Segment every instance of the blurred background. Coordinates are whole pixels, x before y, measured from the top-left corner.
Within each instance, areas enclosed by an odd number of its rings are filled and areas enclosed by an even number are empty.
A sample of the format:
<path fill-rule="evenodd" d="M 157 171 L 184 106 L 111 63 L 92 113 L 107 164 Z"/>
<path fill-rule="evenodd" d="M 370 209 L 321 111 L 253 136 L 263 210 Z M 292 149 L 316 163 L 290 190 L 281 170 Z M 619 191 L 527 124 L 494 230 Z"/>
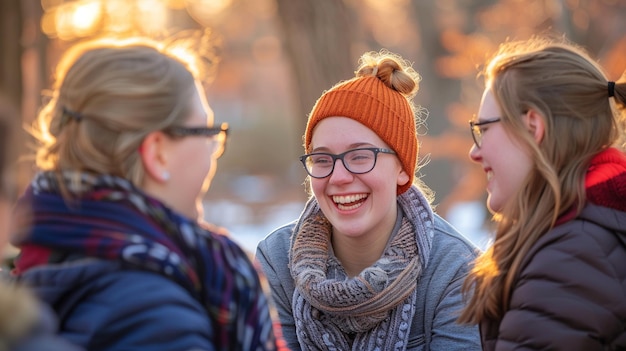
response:
<path fill-rule="evenodd" d="M 297 158 L 303 152 L 302 139 L 308 113 L 320 94 L 338 81 L 351 78 L 359 56 L 366 51 L 390 50 L 410 61 L 423 78 L 415 101 L 429 112 L 425 128 L 420 129 L 420 177 L 434 190 L 436 211 L 481 247 L 487 245 L 491 217 L 485 208 L 484 175 L 480 167 L 470 163 L 467 155 L 472 142 L 467 123 L 477 109 L 482 91 L 482 79 L 477 75 L 484 60 L 494 52 L 500 42 L 510 39 L 524 39 L 536 34 L 550 33 L 565 37 L 586 48 L 604 67 L 610 79 L 617 80 L 626 67 L 626 1 L 622 0 L 15 0 L 1 0 L 0 8 L 0 90 L 19 111 L 25 124 L 32 123 L 41 104 L 45 89 L 51 86 L 54 66 L 63 50 L 79 41 L 105 35 L 145 35 L 159 39 L 203 36 L 211 67 L 206 76 L 207 97 L 218 122 L 229 122 L 232 131 L 225 154 L 220 160 L 216 177 L 205 200 L 207 220 L 227 228 L 244 247 L 254 250 L 258 241 L 276 227 L 297 218 L 308 196 L 304 183 L 305 173 Z M 32 163 L 26 161 L 20 165 L 20 185 L 25 187 L 33 173 Z"/>

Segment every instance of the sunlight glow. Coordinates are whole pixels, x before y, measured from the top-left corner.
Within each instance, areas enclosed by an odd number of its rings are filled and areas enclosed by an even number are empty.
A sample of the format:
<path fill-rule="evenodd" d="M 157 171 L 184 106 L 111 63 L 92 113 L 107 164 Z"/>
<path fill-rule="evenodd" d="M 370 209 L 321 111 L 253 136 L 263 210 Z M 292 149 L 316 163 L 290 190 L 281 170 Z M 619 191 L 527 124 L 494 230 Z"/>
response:
<path fill-rule="evenodd" d="M 128 1 L 120 0 L 109 0 L 104 2 L 106 16 L 107 18 L 107 26 L 106 30 L 111 32 L 118 33 L 126 32 L 131 30 L 133 26 L 132 9 Z"/>
<path fill-rule="evenodd" d="M 41 5 L 43 10 L 45 11 L 49 11 L 63 4 L 63 0 L 41 0 Z"/>
<path fill-rule="evenodd" d="M 208 22 L 208 20 L 223 11 L 232 4 L 232 0 L 187 0 L 187 10 L 191 17 L 195 18 L 199 23 L 203 23 Z"/>
<path fill-rule="evenodd" d="M 198 0 L 198 5 L 203 7 L 206 12 L 212 14 L 216 14 L 222 11 L 232 3 L 232 0 Z"/>
<path fill-rule="evenodd" d="M 101 16 L 101 4 L 97 1 L 90 1 L 77 4 L 73 12 L 72 19 L 72 23 L 75 29 L 79 36 L 85 36 L 80 33 L 91 32 Z"/>
<path fill-rule="evenodd" d="M 153 0 L 137 0 L 136 11 L 138 15 L 139 25 L 146 33 L 152 33 L 162 31 L 165 27 L 168 21 L 168 10 L 165 2 L 156 2 Z"/>
<path fill-rule="evenodd" d="M 73 8 L 69 6 L 61 6 L 56 9 L 54 19 L 55 17 L 55 31 L 58 37 L 63 40 L 71 40 L 75 37 L 74 32 L 73 25 Z"/>
<path fill-rule="evenodd" d="M 186 9 L 193 18 L 213 17 L 224 10 L 232 4 L 233 0 L 41 0 L 43 12 L 41 22 L 41 29 L 49 37 L 64 40 L 74 40 L 78 38 L 110 33 L 125 34 L 140 34 L 153 35 L 167 32 L 172 11 Z"/>
<path fill-rule="evenodd" d="M 200 75 L 199 67 L 196 54 L 194 53 L 186 46 L 184 41 L 180 41 L 168 48 L 168 52 L 183 62 L 186 63 L 190 71 L 196 76 Z"/>

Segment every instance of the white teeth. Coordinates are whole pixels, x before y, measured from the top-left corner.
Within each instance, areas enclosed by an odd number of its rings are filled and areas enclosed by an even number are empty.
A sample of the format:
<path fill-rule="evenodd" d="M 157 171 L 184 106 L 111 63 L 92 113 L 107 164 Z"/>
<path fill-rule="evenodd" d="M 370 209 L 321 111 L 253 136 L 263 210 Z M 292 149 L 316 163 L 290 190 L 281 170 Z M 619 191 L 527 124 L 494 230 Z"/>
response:
<path fill-rule="evenodd" d="M 338 203 L 338 207 L 340 210 L 347 211 L 355 209 L 361 206 L 362 204 L 363 203 L 359 203 L 349 206 L 347 206 L 339 204 Z"/>
<path fill-rule="evenodd" d="M 354 194 L 356 195 L 340 196 L 333 196 L 332 198 L 335 203 L 340 204 L 352 203 L 358 201 L 367 197 L 367 194 Z"/>
<path fill-rule="evenodd" d="M 492 176 L 493 178 L 493 173 L 492 171 L 488 171 L 487 174 L 487 179 L 488 181 L 491 180 Z"/>

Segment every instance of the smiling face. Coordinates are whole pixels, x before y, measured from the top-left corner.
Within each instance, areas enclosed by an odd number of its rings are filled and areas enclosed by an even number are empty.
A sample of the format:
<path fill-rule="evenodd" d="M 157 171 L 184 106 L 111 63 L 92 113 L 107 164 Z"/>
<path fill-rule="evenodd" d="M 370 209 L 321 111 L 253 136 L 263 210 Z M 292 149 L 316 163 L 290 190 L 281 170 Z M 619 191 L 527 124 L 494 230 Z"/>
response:
<path fill-rule="evenodd" d="M 487 190 L 488 194 L 487 205 L 490 211 L 496 213 L 502 210 L 507 201 L 512 200 L 534 165 L 529 153 L 518 140 L 505 130 L 503 123 L 507 123 L 504 119 L 500 122 L 493 123 L 482 126 L 482 143 L 480 149 L 474 144 L 470 150 L 469 156 L 475 163 L 480 163 L 488 177 Z M 478 122 L 489 120 L 503 116 L 491 90 L 487 88 L 484 92 L 477 117 Z"/>
<path fill-rule="evenodd" d="M 396 155 L 379 153 L 375 166 L 370 172 L 363 174 L 352 174 L 344 166 L 341 161 L 337 160 L 332 174 L 325 178 L 319 179 L 311 178 L 311 187 L 321 209 L 333 227 L 333 234 L 351 237 L 374 237 L 382 235 L 389 235 L 395 223 L 397 213 L 396 194 L 398 185 L 406 184 L 410 177 L 404 172 Z M 311 142 L 311 152 L 323 152 L 339 154 L 352 149 L 366 147 L 389 148 L 374 132 L 362 124 L 346 117 L 328 117 L 319 122 L 313 131 Z"/>

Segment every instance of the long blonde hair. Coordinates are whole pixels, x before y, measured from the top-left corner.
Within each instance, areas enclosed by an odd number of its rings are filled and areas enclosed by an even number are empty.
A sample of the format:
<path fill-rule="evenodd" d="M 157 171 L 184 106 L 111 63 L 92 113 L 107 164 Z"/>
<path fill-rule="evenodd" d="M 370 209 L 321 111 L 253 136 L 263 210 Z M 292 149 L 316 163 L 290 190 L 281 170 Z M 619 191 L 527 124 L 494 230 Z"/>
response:
<path fill-rule="evenodd" d="M 479 257 L 464 284 L 463 290 L 469 300 L 459 319 L 460 322 L 477 323 L 485 319 L 500 320 L 508 308 L 510 296 L 523 259 L 536 241 L 554 226 L 559 216 L 572 209 L 580 212 L 585 202 L 584 178 L 591 158 L 608 147 L 623 145 L 626 99 L 626 82 L 615 84 L 614 102 L 609 96 L 607 79 L 600 66 L 581 49 L 570 43 L 543 38 L 534 38 L 527 41 L 504 43 L 485 68 L 486 81 L 501 109 L 503 128 L 529 150 L 535 165 L 517 193 L 494 218 L 497 222 L 494 244 Z M 538 145 L 518 117 L 532 109 L 544 118 L 545 135 Z"/>
<path fill-rule="evenodd" d="M 139 156 L 140 144 L 147 134 L 182 122 L 189 114 L 188 108 L 197 82 L 197 70 L 192 59 L 187 59 L 174 49 L 161 43 L 143 38 L 131 38 L 122 40 L 102 39 L 79 44 L 66 51 L 56 70 L 56 81 L 49 102 L 40 110 L 34 132 L 41 145 L 37 151 L 36 163 L 40 169 L 56 171 L 71 170 L 124 177 L 137 185 L 143 180 L 144 172 Z"/>

